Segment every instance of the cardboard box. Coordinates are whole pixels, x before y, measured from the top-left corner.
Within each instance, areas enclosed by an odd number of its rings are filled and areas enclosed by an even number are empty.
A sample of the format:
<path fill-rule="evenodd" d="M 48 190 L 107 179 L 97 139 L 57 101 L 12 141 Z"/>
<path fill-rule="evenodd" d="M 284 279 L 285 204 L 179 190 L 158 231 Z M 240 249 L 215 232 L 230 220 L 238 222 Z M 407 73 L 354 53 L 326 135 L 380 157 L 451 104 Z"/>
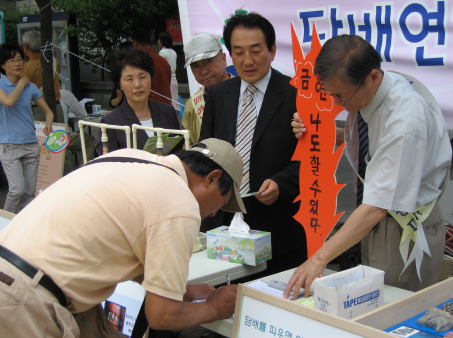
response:
<path fill-rule="evenodd" d="M 384 272 L 367 266 L 360 266 L 350 269 L 317 279 L 313 282 L 314 286 L 314 308 L 332 314 L 337 315 L 343 318 L 351 319 L 382 306 L 383 304 Z"/>
<path fill-rule="evenodd" d="M 453 259 L 443 258 L 441 269 L 439 277 L 439 281 L 442 281 L 448 279 L 448 278 L 453 276 Z"/>
<path fill-rule="evenodd" d="M 262 231 L 250 230 L 249 234 L 229 233 L 229 226 L 222 226 L 206 232 L 207 238 L 207 254 L 208 258 L 227 261 L 240 264 L 255 266 L 259 265 L 272 258 L 271 239 L 271 233 Z"/>

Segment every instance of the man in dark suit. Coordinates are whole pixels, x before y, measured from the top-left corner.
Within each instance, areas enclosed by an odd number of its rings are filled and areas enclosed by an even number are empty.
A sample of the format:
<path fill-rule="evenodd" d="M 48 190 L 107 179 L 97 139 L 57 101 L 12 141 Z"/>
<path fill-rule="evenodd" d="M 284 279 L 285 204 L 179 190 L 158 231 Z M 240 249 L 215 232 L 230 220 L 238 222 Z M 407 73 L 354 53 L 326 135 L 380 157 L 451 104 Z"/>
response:
<path fill-rule="evenodd" d="M 237 148 L 243 158 L 244 169 L 241 193 L 261 191 L 258 196 L 243 198 L 248 213 L 243 216 L 251 229 L 271 231 L 273 256 L 262 275 L 267 275 L 290 269 L 305 261 L 307 257 L 305 233 L 302 226 L 293 217 L 300 205 L 292 203 L 299 194 L 299 163 L 291 161 L 297 142 L 293 140 L 292 128 L 287 125 L 296 110 L 296 89 L 289 84 L 290 78 L 279 73 L 270 67 L 276 52 L 274 28 L 268 20 L 255 13 L 244 15 L 234 15 L 224 27 L 223 37 L 239 76 L 212 87 L 207 96 L 200 139 L 213 137 L 228 141 Z M 230 223 L 233 214 L 218 213 L 209 227 L 215 227 Z M 206 230 L 207 225 L 203 223 L 202 230 Z"/>

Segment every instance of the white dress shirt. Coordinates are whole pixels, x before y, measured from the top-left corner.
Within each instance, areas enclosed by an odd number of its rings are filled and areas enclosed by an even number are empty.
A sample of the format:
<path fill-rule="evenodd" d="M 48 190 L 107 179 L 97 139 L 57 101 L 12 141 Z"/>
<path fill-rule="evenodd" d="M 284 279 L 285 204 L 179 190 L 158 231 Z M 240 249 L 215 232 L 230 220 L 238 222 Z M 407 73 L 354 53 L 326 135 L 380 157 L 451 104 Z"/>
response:
<path fill-rule="evenodd" d="M 61 97 L 60 100 L 60 104 L 62 108 L 64 116 L 64 123 L 68 123 L 69 108 L 77 117 L 83 117 L 87 116 L 87 113 L 84 106 L 83 106 L 71 92 L 63 89 L 60 89 L 60 93 Z"/>
<path fill-rule="evenodd" d="M 368 126 L 369 152 L 366 157 L 367 165 L 364 188 L 363 203 L 384 209 L 408 212 L 413 212 L 418 207 L 428 204 L 438 197 L 451 162 L 452 153 L 448 135 L 444 120 L 440 110 L 430 105 L 420 96 L 406 79 L 400 75 L 385 71 L 383 80 L 376 94 L 370 103 L 359 112 Z M 346 150 L 352 165 L 357 169 L 358 147 L 357 113 L 349 113 L 346 123 L 345 132 Z"/>
<path fill-rule="evenodd" d="M 270 68 L 266 76 L 262 79 L 258 81 L 254 84 L 258 89 L 253 93 L 252 97 L 254 101 L 256 108 L 257 116 L 258 118 L 264 97 L 265 93 L 267 89 L 271 76 L 272 68 Z M 239 99 L 238 110 L 238 117 L 237 121 L 239 122 L 239 117 L 241 110 L 243 100 L 246 94 L 246 89 L 248 86 L 250 84 L 241 79 L 240 95 Z"/>
<path fill-rule="evenodd" d="M 177 55 L 175 51 L 173 49 L 169 48 L 164 48 L 160 50 L 159 55 L 163 57 L 170 65 L 171 69 L 171 76 L 172 78 L 176 78 L 176 67 Z"/>
<path fill-rule="evenodd" d="M 154 127 L 153 125 L 153 121 L 154 120 L 150 119 L 145 121 L 140 121 L 141 125 L 146 126 L 144 127 L 149 127 L 153 128 Z M 153 131 L 145 130 L 146 134 L 147 132 L 148 137 L 156 136 L 155 135 L 155 133 Z"/>

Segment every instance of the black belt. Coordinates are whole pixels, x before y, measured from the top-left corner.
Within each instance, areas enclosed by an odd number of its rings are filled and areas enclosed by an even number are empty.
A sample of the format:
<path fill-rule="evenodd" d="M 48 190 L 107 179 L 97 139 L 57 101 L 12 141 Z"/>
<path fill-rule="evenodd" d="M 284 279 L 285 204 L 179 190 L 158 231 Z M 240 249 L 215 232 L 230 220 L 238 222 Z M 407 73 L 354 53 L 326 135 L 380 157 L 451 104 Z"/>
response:
<path fill-rule="evenodd" d="M 20 270 L 33 279 L 36 274 L 37 274 L 38 270 L 20 257 L 6 248 L 0 245 L 0 256 Z M 56 285 L 52 279 L 45 275 L 43 275 L 39 282 L 40 286 L 41 285 L 53 294 L 58 300 L 62 306 L 66 307 L 68 304 L 65 296 L 62 290 Z"/>

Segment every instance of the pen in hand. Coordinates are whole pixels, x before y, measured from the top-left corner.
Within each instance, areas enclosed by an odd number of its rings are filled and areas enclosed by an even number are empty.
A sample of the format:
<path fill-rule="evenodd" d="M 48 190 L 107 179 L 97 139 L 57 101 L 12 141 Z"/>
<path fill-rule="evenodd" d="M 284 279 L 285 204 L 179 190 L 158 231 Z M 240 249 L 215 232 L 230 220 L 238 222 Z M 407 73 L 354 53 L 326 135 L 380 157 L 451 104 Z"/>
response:
<path fill-rule="evenodd" d="M 229 275 L 226 275 L 227 285 L 230 285 L 230 280 Z"/>
<path fill-rule="evenodd" d="M 257 191 L 259 192 L 254 192 L 242 194 L 241 197 L 242 198 L 243 198 L 247 197 L 261 194 L 263 192 L 261 192 Z"/>

